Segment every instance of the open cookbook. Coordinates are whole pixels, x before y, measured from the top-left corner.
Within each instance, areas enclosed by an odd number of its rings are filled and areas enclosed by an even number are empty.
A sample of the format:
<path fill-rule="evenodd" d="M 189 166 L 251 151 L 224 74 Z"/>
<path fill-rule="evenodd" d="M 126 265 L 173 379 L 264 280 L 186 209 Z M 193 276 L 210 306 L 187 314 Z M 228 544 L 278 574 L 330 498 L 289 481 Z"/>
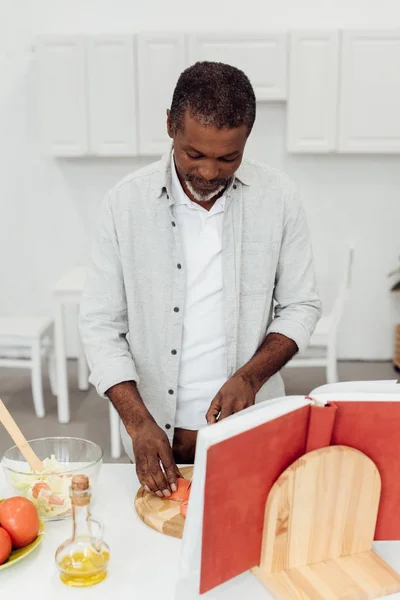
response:
<path fill-rule="evenodd" d="M 199 432 L 191 493 L 183 540 L 181 567 L 181 576 L 195 580 L 197 591 L 204 593 L 259 564 L 260 560 L 265 504 L 272 485 L 286 468 L 307 452 L 331 445 L 344 445 L 358 449 L 372 459 L 381 474 L 382 490 L 375 536 L 375 540 L 400 540 L 400 386 L 394 381 L 377 382 L 352 382 L 319 387 L 307 396 L 287 396 L 257 404 Z"/>

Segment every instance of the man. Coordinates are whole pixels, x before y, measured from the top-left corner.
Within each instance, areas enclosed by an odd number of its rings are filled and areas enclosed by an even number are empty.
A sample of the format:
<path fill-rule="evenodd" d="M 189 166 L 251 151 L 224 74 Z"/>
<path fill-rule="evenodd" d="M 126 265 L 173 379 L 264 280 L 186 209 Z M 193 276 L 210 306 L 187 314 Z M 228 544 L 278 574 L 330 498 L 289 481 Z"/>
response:
<path fill-rule="evenodd" d="M 176 488 L 177 462 L 193 462 L 197 430 L 263 400 L 285 394 L 279 371 L 299 349 L 305 349 L 319 317 L 320 304 L 316 291 L 310 242 L 304 215 L 291 181 L 277 170 L 243 159 L 244 148 L 254 123 L 256 107 L 254 91 L 243 71 L 221 63 L 201 62 L 184 71 L 177 82 L 167 120 L 168 133 L 173 142 L 172 151 L 156 163 L 128 176 L 109 192 L 102 211 L 81 307 L 81 332 L 91 370 L 91 381 L 101 395 L 110 399 L 125 424 L 122 433 L 125 450 L 135 463 L 139 481 L 149 490 L 167 498 Z"/>

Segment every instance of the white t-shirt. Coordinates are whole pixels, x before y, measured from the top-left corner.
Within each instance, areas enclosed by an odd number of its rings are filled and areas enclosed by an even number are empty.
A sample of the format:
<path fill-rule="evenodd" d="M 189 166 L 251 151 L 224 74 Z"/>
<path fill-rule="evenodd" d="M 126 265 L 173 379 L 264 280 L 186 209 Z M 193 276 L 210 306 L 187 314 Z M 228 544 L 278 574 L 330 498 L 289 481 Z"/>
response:
<path fill-rule="evenodd" d="M 224 195 L 218 199 L 209 211 L 191 201 L 182 188 L 172 158 L 172 194 L 175 201 L 175 214 L 183 249 L 186 280 L 186 297 L 183 320 L 183 335 L 177 396 L 177 406 L 175 427 L 197 430 L 206 425 L 205 415 L 213 398 L 227 379 L 227 372 L 225 350 L 225 335 L 223 305 L 222 238 L 223 219 L 226 199 Z"/>

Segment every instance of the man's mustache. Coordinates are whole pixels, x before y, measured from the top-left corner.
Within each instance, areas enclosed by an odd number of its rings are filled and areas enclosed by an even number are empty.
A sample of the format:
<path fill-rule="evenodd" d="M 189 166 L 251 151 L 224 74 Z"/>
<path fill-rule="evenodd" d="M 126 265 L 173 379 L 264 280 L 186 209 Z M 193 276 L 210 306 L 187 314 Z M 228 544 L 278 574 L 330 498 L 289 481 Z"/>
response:
<path fill-rule="evenodd" d="M 198 185 L 202 187 L 210 187 L 225 186 L 228 180 L 224 179 L 218 179 L 208 180 L 201 178 L 199 178 L 188 173 L 185 177 L 186 181 L 187 181 L 195 185 L 197 184 Z"/>

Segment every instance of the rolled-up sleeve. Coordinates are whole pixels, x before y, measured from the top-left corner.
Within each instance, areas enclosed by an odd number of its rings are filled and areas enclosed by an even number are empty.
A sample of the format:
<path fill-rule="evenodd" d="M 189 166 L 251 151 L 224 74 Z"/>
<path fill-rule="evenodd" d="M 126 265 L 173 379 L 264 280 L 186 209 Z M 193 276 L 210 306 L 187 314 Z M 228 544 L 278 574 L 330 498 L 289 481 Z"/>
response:
<path fill-rule="evenodd" d="M 280 333 L 293 340 L 297 345 L 300 352 L 307 348 L 310 338 L 321 315 L 321 304 L 317 290 L 314 268 L 311 242 L 305 213 L 294 186 L 290 181 L 289 192 L 285 197 L 283 220 L 283 232 L 277 269 L 274 296 L 275 303 L 274 317 L 266 333 Z"/>
<path fill-rule="evenodd" d="M 103 203 L 96 233 L 93 241 L 91 257 L 87 268 L 85 285 L 81 303 L 79 324 L 81 336 L 90 369 L 90 382 L 96 387 L 98 394 L 106 398 L 105 393 L 112 386 L 125 381 L 135 380 L 138 384 L 138 376 L 126 337 L 128 332 L 127 303 L 118 242 L 109 195 Z"/>

